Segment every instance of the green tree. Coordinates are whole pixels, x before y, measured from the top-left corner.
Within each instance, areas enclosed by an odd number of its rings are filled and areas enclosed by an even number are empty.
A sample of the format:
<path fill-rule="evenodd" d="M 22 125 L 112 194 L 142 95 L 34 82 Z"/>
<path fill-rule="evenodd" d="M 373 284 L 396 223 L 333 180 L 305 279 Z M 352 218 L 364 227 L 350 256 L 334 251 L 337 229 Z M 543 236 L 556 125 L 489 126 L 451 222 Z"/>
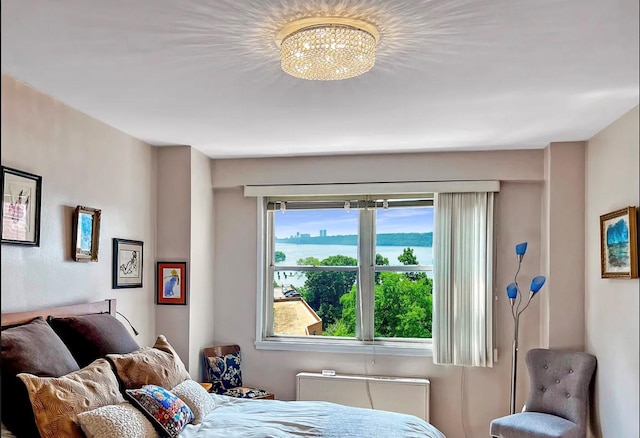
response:
<path fill-rule="evenodd" d="M 432 292 L 433 284 L 431 280 L 424 275 L 416 280 L 411 279 L 404 275 L 393 273 L 382 273 L 382 284 L 375 286 L 375 336 L 385 337 L 431 338 L 432 326 Z"/>
<path fill-rule="evenodd" d="M 418 260 L 416 256 L 414 255 L 413 248 L 409 247 L 408 247 L 403 250 L 403 252 L 399 257 L 398 255 L 398 260 L 404 265 L 418 265 Z"/>
<path fill-rule="evenodd" d="M 355 336 L 355 325 L 352 327 L 346 324 L 342 318 L 329 325 L 323 332 L 323 335 L 328 336 L 353 337 Z"/>
<path fill-rule="evenodd" d="M 319 266 L 321 262 L 320 260 L 314 257 L 308 257 L 306 258 L 302 258 L 297 260 L 297 265 L 302 266 Z"/>
<path fill-rule="evenodd" d="M 376 255 L 376 259 L 375 263 L 377 266 L 384 265 L 388 266 L 389 264 L 389 259 L 377 253 Z"/>
<path fill-rule="evenodd" d="M 382 272 L 381 277 L 381 284 L 376 284 L 374 288 L 375 296 L 374 312 L 375 336 L 383 337 L 431 338 L 432 330 L 432 280 L 426 277 L 414 281 L 401 274 L 390 272 Z M 355 336 L 356 320 L 356 290 L 355 285 L 349 292 L 341 297 L 342 313 L 341 318 L 331 328 L 333 336 Z"/>
<path fill-rule="evenodd" d="M 398 256 L 398 260 L 405 266 L 410 265 L 419 265 L 419 262 L 413 251 L 413 248 L 408 247 L 404 249 L 402 255 Z M 409 272 L 404 274 L 409 280 L 416 281 L 426 278 L 426 274 L 422 272 Z"/>
<path fill-rule="evenodd" d="M 306 279 L 302 295 L 305 300 L 316 312 L 323 322 L 323 332 L 332 324 L 338 320 L 342 313 L 341 297 L 350 290 L 355 283 L 357 274 L 356 272 L 339 271 L 308 271 L 306 274 Z M 357 266 L 357 259 L 351 257 L 340 255 L 335 255 L 326 258 L 320 261 L 312 257 L 298 260 L 298 265 L 327 266 Z"/>
<path fill-rule="evenodd" d="M 383 266 L 381 265 L 388 266 L 389 264 L 389 259 L 377 253 L 376 255 L 375 264 L 377 266 Z M 375 282 L 376 284 L 380 284 L 380 273 L 378 272 L 376 273 L 375 274 Z"/>
<path fill-rule="evenodd" d="M 276 263 L 285 261 L 286 260 L 286 256 L 284 252 L 280 251 L 275 251 L 275 261 Z"/>

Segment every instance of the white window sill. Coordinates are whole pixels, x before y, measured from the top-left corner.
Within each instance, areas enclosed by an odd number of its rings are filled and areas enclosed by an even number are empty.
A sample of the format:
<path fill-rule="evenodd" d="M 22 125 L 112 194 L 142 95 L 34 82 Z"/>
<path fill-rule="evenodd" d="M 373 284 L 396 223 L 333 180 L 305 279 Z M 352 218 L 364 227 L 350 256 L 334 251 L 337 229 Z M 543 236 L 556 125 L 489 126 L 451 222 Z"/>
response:
<path fill-rule="evenodd" d="M 432 356 L 432 344 L 430 340 L 425 342 L 393 341 L 384 341 L 366 342 L 354 340 L 334 340 L 330 339 L 314 338 L 313 341 L 300 338 L 278 337 L 274 337 L 255 341 L 256 349 L 333 353 L 345 353 L 368 354 L 398 356 L 417 356 L 428 357 Z"/>

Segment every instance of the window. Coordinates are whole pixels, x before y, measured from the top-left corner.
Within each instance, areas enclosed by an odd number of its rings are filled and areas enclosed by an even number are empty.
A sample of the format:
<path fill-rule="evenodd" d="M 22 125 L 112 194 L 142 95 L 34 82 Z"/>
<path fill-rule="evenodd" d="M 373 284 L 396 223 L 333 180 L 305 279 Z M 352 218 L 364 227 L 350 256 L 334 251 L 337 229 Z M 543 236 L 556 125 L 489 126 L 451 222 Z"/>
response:
<path fill-rule="evenodd" d="M 406 350 L 421 350 L 426 354 L 431 337 L 432 319 L 433 258 L 432 253 L 433 229 L 433 196 L 412 194 L 387 196 L 293 197 L 259 197 L 262 213 L 264 236 L 263 272 L 258 346 L 264 348 L 279 348 L 296 345 L 293 349 L 304 349 L 330 351 L 363 351 L 367 348 Z"/>

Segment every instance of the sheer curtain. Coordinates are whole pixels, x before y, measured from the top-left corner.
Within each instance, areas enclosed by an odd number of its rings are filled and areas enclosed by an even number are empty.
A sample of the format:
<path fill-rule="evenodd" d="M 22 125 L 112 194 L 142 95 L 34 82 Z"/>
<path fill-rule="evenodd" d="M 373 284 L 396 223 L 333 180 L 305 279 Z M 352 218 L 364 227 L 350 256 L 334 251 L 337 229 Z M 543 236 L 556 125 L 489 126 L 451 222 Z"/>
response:
<path fill-rule="evenodd" d="M 434 244 L 433 341 L 433 363 L 468 366 L 493 367 L 492 325 L 493 253 L 493 219 L 494 193 L 438 193 L 435 197 Z"/>

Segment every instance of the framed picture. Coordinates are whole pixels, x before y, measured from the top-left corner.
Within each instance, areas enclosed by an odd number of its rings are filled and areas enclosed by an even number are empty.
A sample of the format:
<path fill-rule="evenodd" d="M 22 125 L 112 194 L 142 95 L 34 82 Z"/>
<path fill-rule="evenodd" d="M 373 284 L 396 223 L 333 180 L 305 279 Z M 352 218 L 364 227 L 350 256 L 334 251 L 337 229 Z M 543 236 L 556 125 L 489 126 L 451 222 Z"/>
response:
<path fill-rule="evenodd" d="M 40 238 L 40 225 L 42 180 L 41 176 L 2 166 L 2 188 L 3 194 L 2 217 L 2 231 L 1 242 L 3 243 L 33 246 L 39 246 Z"/>
<path fill-rule="evenodd" d="M 77 206 L 74 212 L 73 218 L 72 239 L 72 257 L 74 261 L 89 262 L 97 262 L 98 258 L 100 227 L 101 210 L 82 206 Z"/>
<path fill-rule="evenodd" d="M 601 278 L 638 278 L 637 229 L 637 216 L 636 207 L 632 206 L 619 210 L 600 216 L 601 265 Z"/>
<path fill-rule="evenodd" d="M 123 288 L 139 288 L 143 286 L 143 242 L 139 241 L 113 238 L 113 251 L 112 284 L 112 289 Z"/>
<path fill-rule="evenodd" d="M 156 273 L 156 303 L 160 304 L 183 305 L 187 305 L 187 289 L 186 285 L 187 281 L 186 262 L 157 262 Z"/>

